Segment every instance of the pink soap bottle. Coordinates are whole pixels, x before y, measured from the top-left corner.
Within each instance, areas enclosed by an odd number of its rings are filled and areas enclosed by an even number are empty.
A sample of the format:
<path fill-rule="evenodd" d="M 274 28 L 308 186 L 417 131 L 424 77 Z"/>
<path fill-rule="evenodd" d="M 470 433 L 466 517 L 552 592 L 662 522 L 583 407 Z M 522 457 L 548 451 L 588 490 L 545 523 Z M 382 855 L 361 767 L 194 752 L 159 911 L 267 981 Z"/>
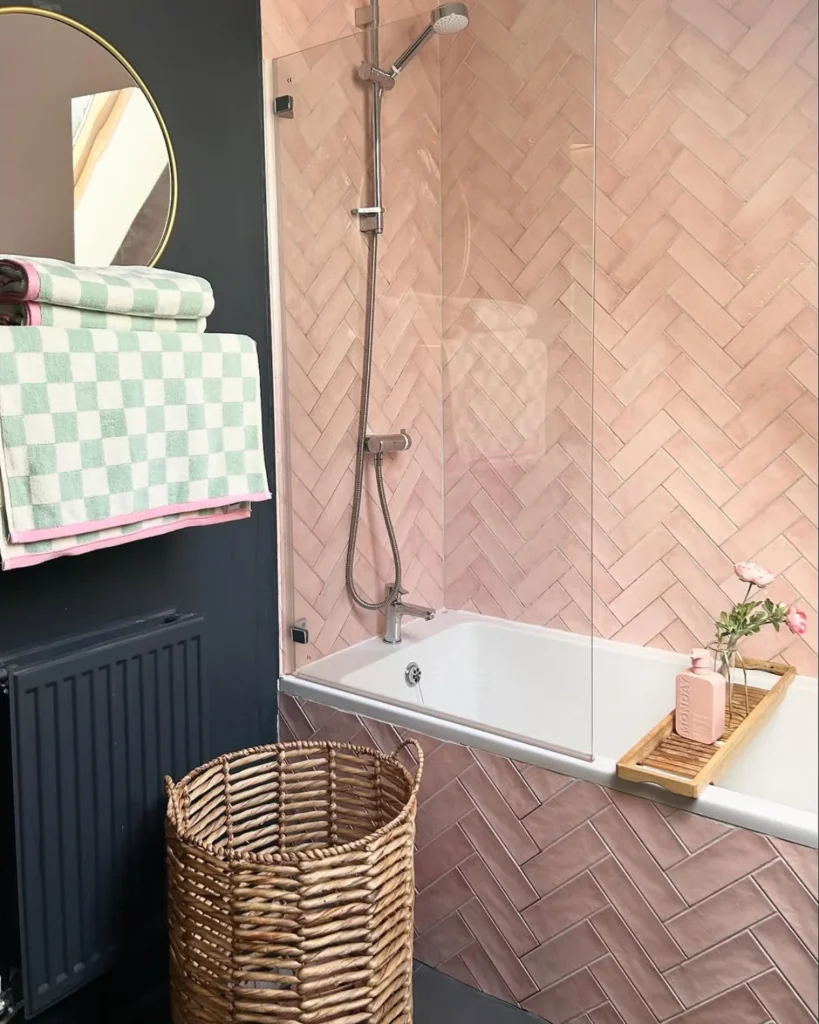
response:
<path fill-rule="evenodd" d="M 724 676 L 708 667 L 709 658 L 706 650 L 699 648 L 693 651 L 691 657 L 691 668 L 678 674 L 676 681 L 676 704 L 675 731 L 684 738 L 707 744 L 713 744 L 723 736 L 725 731 L 725 713 L 726 689 Z"/>

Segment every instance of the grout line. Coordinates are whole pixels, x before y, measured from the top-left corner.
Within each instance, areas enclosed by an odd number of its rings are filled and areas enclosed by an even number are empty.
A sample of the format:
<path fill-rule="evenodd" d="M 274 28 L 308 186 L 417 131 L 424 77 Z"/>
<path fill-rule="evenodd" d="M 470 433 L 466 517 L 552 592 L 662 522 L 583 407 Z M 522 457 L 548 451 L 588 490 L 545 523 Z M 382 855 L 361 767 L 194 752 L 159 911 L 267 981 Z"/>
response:
<path fill-rule="evenodd" d="M 457 783 L 469 799 L 472 805 L 466 810 L 456 819 L 448 824 L 448 825 L 420 847 L 416 845 L 416 855 L 426 848 L 448 829 L 454 825 L 460 825 L 461 821 L 477 808 L 460 782 L 460 777 L 456 776 L 450 783 L 440 789 L 435 795 L 436 797 L 452 784 Z M 466 837 L 468 842 L 472 841 Z"/>
<path fill-rule="evenodd" d="M 801 1007 L 805 1010 L 809 1017 L 814 1015 L 805 1002 L 792 986 L 787 978 L 775 964 L 773 969 L 763 972 L 751 979 L 746 983 L 749 987 L 756 981 L 770 974 L 775 974 L 786 987 L 791 994 Z M 751 989 L 755 997 L 759 1001 L 766 1011 L 771 1012 L 770 1008 L 761 996 L 757 994 L 755 990 Z"/>
<path fill-rule="evenodd" d="M 667 980 L 665 976 L 673 967 L 664 972 L 657 966 L 640 941 L 623 918 L 615 906 L 610 904 L 611 909 L 617 916 L 640 950 L 642 952 L 663 982 L 668 990 L 681 1005 L 681 1001 Z M 588 919 L 601 942 L 618 963 L 626 976 L 629 976 L 625 965 L 620 963 L 619 959 L 609 948 L 603 937 L 594 925 L 594 918 L 603 912 L 599 911 Z M 682 961 L 677 967 L 681 966 L 686 961 Z M 673 936 L 669 936 L 673 940 Z"/>
<path fill-rule="evenodd" d="M 740 826 L 735 826 L 714 818 L 706 818 L 706 820 L 715 822 L 724 826 L 728 830 L 710 840 L 696 850 L 691 850 L 680 836 L 678 837 L 683 845 L 689 852 L 689 859 L 695 857 L 711 848 L 724 839 L 733 832 L 745 830 Z M 699 815 L 692 811 L 687 811 L 681 808 L 675 808 L 675 812 L 677 812 L 701 818 L 706 816 Z M 676 831 L 671 825 L 672 829 L 676 835 Z"/>
<path fill-rule="evenodd" d="M 625 826 L 631 834 L 665 878 L 686 906 L 690 906 L 679 891 L 668 874 L 668 870 L 684 862 L 686 858 L 682 858 L 667 869 L 661 865 L 643 840 L 614 801 L 612 801 L 612 805 L 623 821 Z M 661 918 L 664 921 L 669 919 Z M 656 812 L 659 818 L 659 812 Z"/>
<path fill-rule="evenodd" d="M 647 1003 L 637 988 L 612 954 L 612 959 L 622 974 L 627 984 L 631 989 L 639 1001 L 645 1008 L 648 1015 L 656 1020 L 656 1016 Z M 609 1000 L 615 1008 L 619 1010 L 614 998 L 608 991 L 602 981 L 591 971 L 593 977 L 604 993 L 608 996 Z"/>
<path fill-rule="evenodd" d="M 658 922 L 664 927 L 666 921 L 672 918 L 663 919 L 644 894 L 640 886 L 630 872 L 616 855 L 598 829 L 595 825 L 593 818 L 589 820 L 596 833 L 605 847 L 608 849 L 610 854 L 615 861 L 647 905 Z M 662 873 L 674 891 L 685 905 L 686 909 L 690 909 L 691 905 L 684 898 L 671 881 L 664 869 L 660 868 L 658 864 L 658 868 Z M 684 910 L 679 913 L 684 913 Z"/>
<path fill-rule="evenodd" d="M 689 910 L 696 909 L 708 900 L 724 892 L 733 885 L 745 878 L 753 876 L 750 871 L 731 880 L 701 899 L 692 904 L 687 904 Z M 772 859 L 752 870 L 755 871 L 767 866 L 776 858 L 776 854 Z M 678 917 L 682 915 L 674 915 Z M 681 914 L 687 912 L 683 911 Z"/>

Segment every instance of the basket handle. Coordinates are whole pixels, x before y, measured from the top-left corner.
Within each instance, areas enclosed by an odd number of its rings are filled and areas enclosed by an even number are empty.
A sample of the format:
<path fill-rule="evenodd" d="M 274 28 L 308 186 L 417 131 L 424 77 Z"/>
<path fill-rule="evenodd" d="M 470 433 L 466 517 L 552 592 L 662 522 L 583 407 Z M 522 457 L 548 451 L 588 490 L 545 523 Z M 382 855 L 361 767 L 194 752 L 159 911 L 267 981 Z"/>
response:
<path fill-rule="evenodd" d="M 414 750 L 417 766 L 412 793 L 412 797 L 416 796 L 420 787 L 424 766 L 424 753 L 422 747 L 416 739 L 410 737 L 402 742 L 393 753 L 392 757 L 395 758 L 405 749 L 411 746 Z"/>
<path fill-rule="evenodd" d="M 168 806 L 171 820 L 177 828 L 181 825 L 182 817 L 180 810 L 174 780 L 169 776 L 165 776 L 164 781 L 165 791 L 168 802 Z"/>

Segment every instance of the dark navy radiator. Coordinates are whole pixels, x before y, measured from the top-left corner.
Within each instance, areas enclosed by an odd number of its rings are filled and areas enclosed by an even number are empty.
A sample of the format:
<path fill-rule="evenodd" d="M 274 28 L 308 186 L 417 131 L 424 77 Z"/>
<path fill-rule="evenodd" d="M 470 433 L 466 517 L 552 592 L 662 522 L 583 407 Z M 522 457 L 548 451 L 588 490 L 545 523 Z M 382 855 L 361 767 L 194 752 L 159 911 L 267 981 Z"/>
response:
<path fill-rule="evenodd" d="M 19 945 L 26 1016 L 31 1017 L 70 994 L 160 935 L 164 919 L 163 776 L 179 777 L 209 758 L 202 617 L 170 612 L 0 658 L 0 682 L 7 697 L 15 832 Z"/>

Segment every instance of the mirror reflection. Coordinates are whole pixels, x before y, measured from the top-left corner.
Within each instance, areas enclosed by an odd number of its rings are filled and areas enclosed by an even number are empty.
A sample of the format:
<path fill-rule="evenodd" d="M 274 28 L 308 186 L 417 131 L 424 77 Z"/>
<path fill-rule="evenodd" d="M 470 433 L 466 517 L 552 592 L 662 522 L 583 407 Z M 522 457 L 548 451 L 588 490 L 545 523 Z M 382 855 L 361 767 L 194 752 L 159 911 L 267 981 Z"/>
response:
<path fill-rule="evenodd" d="M 175 188 L 172 159 L 164 130 L 151 99 L 136 78 L 112 51 L 80 28 L 57 17 L 43 13 L 0 13 L 0 79 L 6 83 L 5 96 L 15 96 L 15 103 L 0 106 L 0 131 L 5 142 L 0 150 L 0 173 L 5 184 L 0 199 L 0 252 L 62 259 L 89 266 L 150 265 L 164 246 L 170 226 Z"/>

